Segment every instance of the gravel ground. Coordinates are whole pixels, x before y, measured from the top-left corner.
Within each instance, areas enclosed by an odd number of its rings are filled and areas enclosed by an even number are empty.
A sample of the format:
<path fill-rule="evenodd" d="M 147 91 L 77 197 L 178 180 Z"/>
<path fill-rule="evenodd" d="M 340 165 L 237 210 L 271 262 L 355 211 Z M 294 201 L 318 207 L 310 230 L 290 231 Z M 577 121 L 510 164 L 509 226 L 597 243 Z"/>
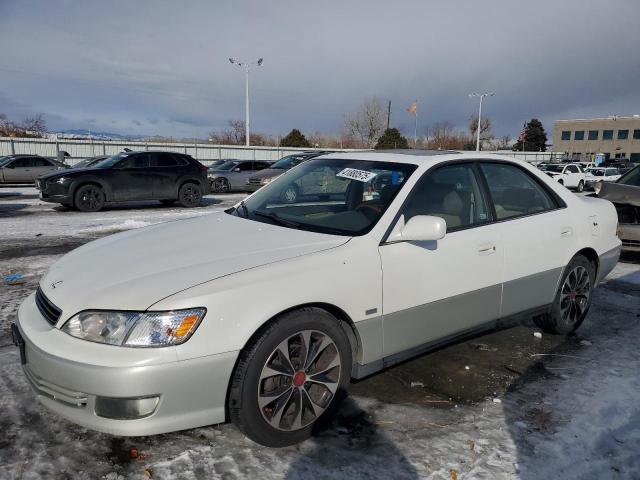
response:
<path fill-rule="evenodd" d="M 0 275 L 21 274 L 16 284 L 0 283 L 0 432 L 0 479 L 153 478 L 205 479 L 216 478 L 293 478 L 297 479 L 340 478 L 452 479 L 457 478 L 640 478 L 640 354 L 636 339 L 640 337 L 640 263 L 637 256 L 627 256 L 595 293 L 593 305 L 583 326 L 572 336 L 535 335 L 529 324 L 485 335 L 412 360 L 352 385 L 350 395 L 332 425 L 316 437 L 300 445 L 276 450 L 263 448 L 244 438 L 232 425 L 221 425 L 150 437 L 118 438 L 86 430 L 48 413 L 36 401 L 21 372 L 17 351 L 11 344 L 7 326 L 24 297 L 34 289 L 41 275 L 60 255 L 88 241 L 113 232 L 196 215 L 204 215 L 235 203 L 243 195 L 209 196 L 202 208 L 188 210 L 158 206 L 150 202 L 123 206 L 96 214 L 73 213 L 38 201 L 33 188 L 0 188 Z M 138 449 L 138 458 L 132 458 L 131 449 Z"/>

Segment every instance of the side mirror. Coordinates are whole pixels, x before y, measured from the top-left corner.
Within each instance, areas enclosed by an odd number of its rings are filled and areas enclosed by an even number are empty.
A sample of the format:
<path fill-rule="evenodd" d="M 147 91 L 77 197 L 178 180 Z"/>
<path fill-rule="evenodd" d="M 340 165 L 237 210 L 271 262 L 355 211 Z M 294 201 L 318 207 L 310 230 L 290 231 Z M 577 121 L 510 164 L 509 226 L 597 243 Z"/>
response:
<path fill-rule="evenodd" d="M 446 233 L 446 222 L 443 218 L 432 216 L 422 215 L 418 215 L 411 218 L 400 231 L 400 241 L 436 241 L 445 237 Z"/>

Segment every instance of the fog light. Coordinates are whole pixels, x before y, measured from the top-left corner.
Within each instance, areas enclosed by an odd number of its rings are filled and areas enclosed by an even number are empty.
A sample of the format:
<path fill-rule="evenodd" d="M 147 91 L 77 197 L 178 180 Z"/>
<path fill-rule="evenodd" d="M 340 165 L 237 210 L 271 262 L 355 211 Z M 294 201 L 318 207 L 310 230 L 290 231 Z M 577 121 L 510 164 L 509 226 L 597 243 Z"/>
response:
<path fill-rule="evenodd" d="M 139 398 L 117 398 L 103 397 L 97 396 L 95 403 L 95 411 L 96 415 L 106 418 L 126 420 L 146 417 L 152 414 L 155 410 L 159 402 L 159 396 Z"/>

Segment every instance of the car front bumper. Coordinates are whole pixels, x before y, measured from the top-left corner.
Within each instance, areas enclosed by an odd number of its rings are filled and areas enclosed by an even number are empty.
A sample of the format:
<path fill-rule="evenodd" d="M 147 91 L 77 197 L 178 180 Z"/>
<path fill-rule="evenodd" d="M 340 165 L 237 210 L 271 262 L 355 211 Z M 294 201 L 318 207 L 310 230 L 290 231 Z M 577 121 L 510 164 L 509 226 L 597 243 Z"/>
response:
<path fill-rule="evenodd" d="M 40 199 L 47 202 L 68 204 L 72 204 L 72 198 L 69 191 L 69 185 L 46 182 L 39 180 L 36 182 L 36 186 L 40 192 Z"/>
<path fill-rule="evenodd" d="M 20 307 L 17 325 L 19 335 L 24 342 L 22 350 L 24 372 L 38 399 L 44 406 L 68 420 L 91 429 L 115 435 L 134 436 L 157 434 L 224 422 L 227 387 L 237 356 L 236 351 L 178 361 L 175 356 L 165 355 L 176 360 L 157 363 L 158 352 L 149 352 L 149 357 L 156 357 L 152 362 L 144 362 L 145 351 L 160 349 L 135 349 L 97 344 L 81 346 L 82 355 L 96 359 L 90 362 L 75 359 L 73 345 L 92 343 L 74 338 L 48 324 L 39 312 L 32 294 Z M 157 402 L 151 412 L 139 418 L 123 419 L 107 418 L 96 413 L 97 405 L 109 401 L 110 405 L 157 397 Z M 61 350 L 69 352 L 69 358 L 59 355 Z M 122 358 L 128 356 L 132 359 L 130 364 Z M 94 358 L 87 348 L 96 350 Z"/>

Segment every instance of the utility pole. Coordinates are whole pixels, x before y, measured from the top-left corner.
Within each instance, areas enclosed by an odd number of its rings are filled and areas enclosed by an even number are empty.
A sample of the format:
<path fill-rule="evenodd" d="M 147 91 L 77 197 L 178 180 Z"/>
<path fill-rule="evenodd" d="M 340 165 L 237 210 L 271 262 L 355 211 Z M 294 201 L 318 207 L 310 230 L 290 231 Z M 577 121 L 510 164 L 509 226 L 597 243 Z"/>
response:
<path fill-rule="evenodd" d="M 390 127 L 390 122 L 391 106 L 391 102 L 389 99 L 388 104 L 387 121 L 387 127 L 386 125 L 387 131 Z"/>
<path fill-rule="evenodd" d="M 250 110 L 249 87 L 249 74 L 250 66 L 262 66 L 263 62 L 263 58 L 259 58 L 256 62 L 242 62 L 237 60 L 233 58 L 229 58 L 230 63 L 241 67 L 245 67 L 245 145 L 250 147 Z"/>
<path fill-rule="evenodd" d="M 480 151 L 480 135 L 481 125 L 482 105 L 484 97 L 489 96 L 494 96 L 496 92 L 489 92 L 480 94 L 476 93 L 469 94 L 469 98 L 479 97 L 479 110 L 477 122 L 477 134 L 476 147 L 476 151 Z"/>

